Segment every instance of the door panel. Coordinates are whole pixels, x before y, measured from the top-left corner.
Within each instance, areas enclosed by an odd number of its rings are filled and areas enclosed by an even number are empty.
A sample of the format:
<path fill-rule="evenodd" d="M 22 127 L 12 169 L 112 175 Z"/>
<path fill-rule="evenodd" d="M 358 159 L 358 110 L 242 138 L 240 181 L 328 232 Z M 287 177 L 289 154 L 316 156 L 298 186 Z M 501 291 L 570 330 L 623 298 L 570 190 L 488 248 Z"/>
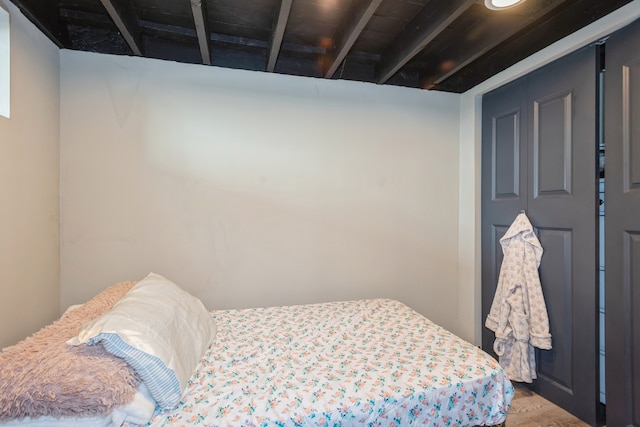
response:
<path fill-rule="evenodd" d="M 483 321 L 487 316 L 496 288 L 502 256 L 499 240 L 520 211 L 525 210 L 536 230 L 544 251 L 539 272 L 550 321 L 553 349 L 536 351 L 538 377 L 530 388 L 591 424 L 596 423 L 598 394 L 597 335 L 597 298 L 598 286 L 596 154 L 596 56 L 595 47 L 574 53 L 483 97 L 482 194 L 482 281 Z M 494 334 L 483 327 L 483 348 L 491 353 Z"/>
<path fill-rule="evenodd" d="M 622 154 L 623 188 L 626 192 L 640 189 L 640 123 L 637 119 L 637 109 L 640 105 L 640 64 L 634 61 L 630 62 L 622 67 L 622 100 L 623 104 L 622 119 L 622 128 L 623 132 L 622 139 Z"/>
<path fill-rule="evenodd" d="M 640 53 L 637 47 L 640 43 L 640 22 L 636 22 L 614 34 L 607 41 L 607 69 L 605 79 L 605 142 L 606 146 L 605 265 L 605 298 L 606 324 L 605 328 L 607 421 L 608 427 L 629 426 L 640 426 L 640 313 L 640 220 Z"/>
<path fill-rule="evenodd" d="M 492 149 L 493 155 L 492 163 L 494 163 L 492 181 L 492 192 L 495 200 L 518 199 L 520 192 L 520 182 L 519 169 L 520 147 L 521 141 L 519 137 L 520 111 L 511 111 L 502 116 L 495 117 L 493 125 L 495 128 L 494 133 L 495 137 L 493 143 L 495 145 Z"/>
<path fill-rule="evenodd" d="M 526 88 L 526 79 L 521 79 L 494 91 L 491 96 L 485 96 L 483 100 L 482 187 L 482 316 L 483 323 L 489 312 L 497 284 L 497 279 L 503 256 L 499 240 L 504 234 L 519 211 L 526 208 L 526 190 L 527 186 L 526 167 L 526 138 L 527 133 Z M 482 342 L 483 349 L 494 356 L 493 347 L 494 333 L 483 327 Z"/>
<path fill-rule="evenodd" d="M 573 380 L 572 357 L 573 347 L 571 338 L 574 325 L 572 314 L 574 310 L 572 298 L 573 291 L 572 268 L 573 261 L 572 246 L 572 230 L 538 228 L 539 239 L 544 249 L 544 263 L 541 263 L 540 276 L 548 312 L 553 345 L 553 351 L 543 351 L 536 353 L 539 377 L 552 382 L 565 393 L 571 393 L 573 386 Z"/>
<path fill-rule="evenodd" d="M 535 196 L 571 195 L 572 175 L 571 165 L 572 153 L 572 93 L 563 93 L 557 95 L 553 95 L 547 98 L 534 101 L 533 126 L 533 190 Z"/>
<path fill-rule="evenodd" d="M 640 356 L 640 317 L 636 309 L 640 306 L 640 263 L 640 232 L 637 231 L 633 233 L 625 233 L 624 254 L 624 271 L 629 272 L 625 275 L 624 282 L 624 293 L 629 296 L 630 303 L 632 308 L 629 311 L 631 314 L 630 328 L 633 332 L 630 337 L 632 358 L 631 356 L 632 386 L 631 394 L 632 400 L 631 408 L 633 425 L 640 425 L 640 408 L 639 404 L 640 398 Z"/>
<path fill-rule="evenodd" d="M 534 111 L 530 118 L 529 155 L 530 168 L 533 172 L 530 181 L 527 207 L 533 225 L 547 232 L 540 233 L 540 241 L 545 251 L 540 268 L 541 282 L 548 308 L 553 346 L 552 351 L 538 350 L 536 355 L 540 361 L 539 379 L 532 384 L 532 389 L 591 424 L 596 424 L 599 394 L 597 349 L 598 345 L 598 220 L 596 155 L 597 151 L 596 136 L 596 48 L 588 48 L 574 53 L 543 68 L 530 76 L 529 101 Z"/>

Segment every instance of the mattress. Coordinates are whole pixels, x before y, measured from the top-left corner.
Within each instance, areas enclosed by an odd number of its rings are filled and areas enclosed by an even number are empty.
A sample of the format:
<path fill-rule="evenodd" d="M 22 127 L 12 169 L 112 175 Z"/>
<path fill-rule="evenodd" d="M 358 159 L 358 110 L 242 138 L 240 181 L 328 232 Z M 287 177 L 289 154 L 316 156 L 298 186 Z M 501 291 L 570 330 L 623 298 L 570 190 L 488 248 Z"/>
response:
<path fill-rule="evenodd" d="M 319 304 L 216 311 L 212 313 L 218 326 L 216 338 L 189 381 L 179 404 L 170 410 L 157 411 L 147 425 L 154 426 L 398 426 L 402 425 L 449 426 L 497 425 L 505 420 L 514 390 L 505 373 L 491 356 L 432 322 L 400 302 L 386 299 L 373 299 Z"/>

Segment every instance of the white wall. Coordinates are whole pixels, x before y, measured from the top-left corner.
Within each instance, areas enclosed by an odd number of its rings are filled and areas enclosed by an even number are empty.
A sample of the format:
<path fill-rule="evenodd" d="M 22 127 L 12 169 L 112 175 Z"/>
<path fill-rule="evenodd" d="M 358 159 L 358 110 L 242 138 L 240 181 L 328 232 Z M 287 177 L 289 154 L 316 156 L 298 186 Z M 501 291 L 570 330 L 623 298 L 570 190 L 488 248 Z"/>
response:
<path fill-rule="evenodd" d="M 0 117 L 0 348 L 13 344 L 59 316 L 59 263 L 58 240 L 59 205 L 58 201 L 59 143 L 59 50 L 29 22 L 25 19 L 14 5 L 7 1 L 0 0 L 10 13 L 10 61 L 11 83 L 10 88 L 11 118 Z"/>
<path fill-rule="evenodd" d="M 482 95 L 561 57 L 573 51 L 596 41 L 640 18 L 640 0 L 636 0 L 605 17 L 559 41 L 491 78 L 463 94 L 460 101 L 459 200 L 459 293 L 458 310 L 460 314 L 459 335 L 477 344 L 481 344 L 481 334 L 484 321 L 481 317 L 481 281 L 480 224 L 480 192 L 481 172 L 480 168 L 481 132 L 481 101 Z"/>
<path fill-rule="evenodd" d="M 118 281 L 140 279 L 151 270 L 165 275 L 204 300 L 210 308 L 260 306 L 375 297 L 395 297 L 451 330 L 458 327 L 458 179 L 459 95 L 350 82 L 304 78 L 63 50 L 61 54 L 61 249 L 62 307 L 85 300 L 107 286 Z"/>

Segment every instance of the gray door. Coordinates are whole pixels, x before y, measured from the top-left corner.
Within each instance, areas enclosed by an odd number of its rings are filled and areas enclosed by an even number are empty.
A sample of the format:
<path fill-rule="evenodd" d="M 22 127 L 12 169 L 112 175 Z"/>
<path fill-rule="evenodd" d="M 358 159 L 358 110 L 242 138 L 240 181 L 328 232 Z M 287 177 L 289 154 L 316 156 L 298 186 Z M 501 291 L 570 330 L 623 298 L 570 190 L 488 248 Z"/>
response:
<path fill-rule="evenodd" d="M 488 312 L 497 281 L 501 259 L 499 240 L 521 209 L 525 210 L 536 230 L 544 251 L 540 269 L 540 276 L 549 316 L 553 347 L 550 351 L 537 351 L 538 379 L 530 386 L 533 390 L 591 424 L 596 424 L 598 405 L 597 327 L 598 257 L 597 247 L 596 98 L 596 48 L 588 48 L 553 63 L 506 87 L 485 96 L 483 102 L 483 135 L 482 174 L 483 322 Z M 489 350 L 494 338 L 492 332 L 484 330 L 482 347 Z M 518 130 L 509 131 L 506 117 L 511 117 Z M 501 165 L 512 158 L 512 167 Z M 509 173 L 512 169 L 520 172 Z"/>
<path fill-rule="evenodd" d="M 506 85 L 484 96 L 482 111 L 483 120 L 482 133 L 482 194 L 481 198 L 482 216 L 481 227 L 482 249 L 482 319 L 483 325 L 489 312 L 497 286 L 497 281 L 503 256 L 499 240 L 505 233 L 518 213 L 527 208 L 527 86 L 528 80 L 525 78 Z M 495 357 L 493 350 L 494 333 L 483 326 L 482 333 L 482 348 Z"/>
<path fill-rule="evenodd" d="M 605 208 L 605 285 L 606 336 L 605 340 L 606 372 L 607 427 L 640 426 L 640 48 L 640 21 L 614 34 L 607 42 L 605 89 L 605 151 L 606 155 L 605 182 L 606 203 Z"/>

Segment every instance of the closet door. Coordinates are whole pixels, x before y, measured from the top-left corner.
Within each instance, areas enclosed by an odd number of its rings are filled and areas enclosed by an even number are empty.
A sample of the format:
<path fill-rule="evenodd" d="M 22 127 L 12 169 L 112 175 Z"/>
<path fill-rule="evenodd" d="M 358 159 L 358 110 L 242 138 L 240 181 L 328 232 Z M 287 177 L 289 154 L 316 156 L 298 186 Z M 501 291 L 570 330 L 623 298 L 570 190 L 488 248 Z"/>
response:
<path fill-rule="evenodd" d="M 606 155 L 605 182 L 606 203 L 605 208 L 605 287 L 606 336 L 605 334 L 607 427 L 630 426 L 640 426 L 640 50 L 640 21 L 636 22 L 611 36 L 606 45 L 605 108 L 605 151 Z"/>
<path fill-rule="evenodd" d="M 483 323 L 486 318 L 495 292 L 502 256 L 499 240 L 519 212 L 524 209 L 534 226 L 544 250 L 539 272 L 548 311 L 553 350 L 538 350 L 536 354 L 538 377 L 531 386 L 533 390 L 591 424 L 596 424 L 598 391 L 597 348 L 597 264 L 596 143 L 596 82 L 595 47 L 569 55 L 512 84 L 484 96 L 483 103 L 482 181 L 482 275 Z M 494 338 L 493 333 L 483 328 L 483 348 L 490 351 Z M 507 159 L 512 159 L 512 168 L 506 168 Z"/>
<path fill-rule="evenodd" d="M 595 47 L 590 47 L 561 59 L 532 74 L 529 81 L 529 116 L 528 153 L 529 177 L 527 210 L 544 250 L 539 273 L 548 311 L 553 350 L 536 350 L 538 378 L 531 386 L 533 390 L 589 423 L 596 424 L 599 394 L 598 355 L 598 232 L 597 143 L 596 87 L 597 75 Z"/>
<path fill-rule="evenodd" d="M 482 156 L 482 222 L 481 226 L 482 250 L 482 319 L 483 325 L 489 312 L 497 286 L 499 272 L 503 257 L 501 246 L 499 240 L 505 233 L 519 212 L 527 207 L 527 193 L 527 79 L 524 78 L 504 86 L 483 97 Z M 482 332 L 482 349 L 496 357 L 493 349 L 494 333 L 483 326 Z"/>

